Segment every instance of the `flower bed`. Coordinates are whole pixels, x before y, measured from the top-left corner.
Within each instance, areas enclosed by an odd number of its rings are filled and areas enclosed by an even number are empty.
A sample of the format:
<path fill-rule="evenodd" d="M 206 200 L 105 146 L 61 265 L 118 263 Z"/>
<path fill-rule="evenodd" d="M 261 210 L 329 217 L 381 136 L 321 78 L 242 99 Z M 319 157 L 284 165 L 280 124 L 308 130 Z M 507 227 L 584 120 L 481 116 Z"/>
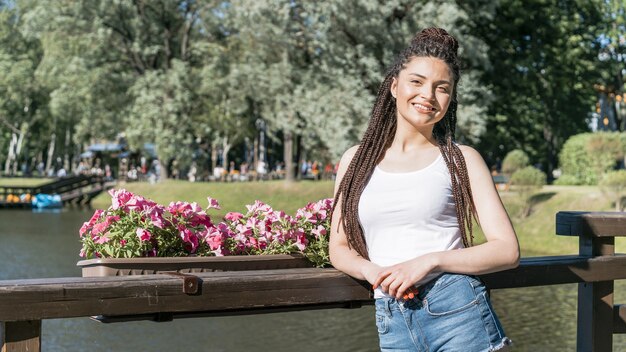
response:
<path fill-rule="evenodd" d="M 214 222 L 208 213 L 212 209 L 220 209 L 218 202 L 209 197 L 207 209 L 202 208 L 196 203 L 172 202 L 167 207 L 122 189 L 111 190 L 112 204 L 107 210 L 97 210 L 89 221 L 84 223 L 79 232 L 82 242 L 81 257 L 88 258 L 180 257 L 193 256 L 217 256 L 283 254 L 300 253 L 317 267 L 329 265 L 328 240 L 333 199 L 323 199 L 299 209 L 294 216 L 273 209 L 268 205 L 258 201 L 251 205 L 247 205 L 245 213 L 233 212 L 227 213 L 220 222 Z"/>

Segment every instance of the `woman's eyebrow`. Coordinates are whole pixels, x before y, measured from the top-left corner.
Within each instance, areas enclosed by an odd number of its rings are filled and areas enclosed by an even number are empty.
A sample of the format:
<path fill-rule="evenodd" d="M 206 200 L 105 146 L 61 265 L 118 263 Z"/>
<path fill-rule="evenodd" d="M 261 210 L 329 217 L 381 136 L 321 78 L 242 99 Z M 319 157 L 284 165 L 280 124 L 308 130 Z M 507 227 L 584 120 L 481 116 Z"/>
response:
<path fill-rule="evenodd" d="M 416 76 L 423 79 L 427 79 L 427 77 L 423 75 L 416 73 L 409 73 L 410 76 Z M 450 82 L 446 80 L 440 80 L 435 82 L 437 84 L 446 84 L 451 85 L 451 82 Z"/>

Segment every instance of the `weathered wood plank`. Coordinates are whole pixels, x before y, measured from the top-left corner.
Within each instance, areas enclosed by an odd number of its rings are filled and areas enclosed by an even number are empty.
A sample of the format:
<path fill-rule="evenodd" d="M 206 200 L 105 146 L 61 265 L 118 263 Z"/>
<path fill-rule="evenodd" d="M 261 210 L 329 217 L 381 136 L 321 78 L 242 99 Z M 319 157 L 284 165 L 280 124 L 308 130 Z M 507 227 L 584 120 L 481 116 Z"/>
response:
<path fill-rule="evenodd" d="M 497 289 L 561 284 L 587 282 L 594 282 L 621 279 L 626 279 L 626 255 L 618 255 L 610 257 L 604 257 L 590 258 L 586 256 L 571 256 L 538 257 L 522 258 L 518 268 L 495 273 L 480 275 L 489 289 Z"/>
<path fill-rule="evenodd" d="M 626 236 L 626 212 L 595 212 L 573 211 L 561 211 L 556 214 L 556 234 L 568 236 L 583 236 L 606 237 L 613 237 Z"/>
<path fill-rule="evenodd" d="M 166 312 L 175 313 L 207 312 L 214 315 L 220 312 L 248 312 L 266 310 L 296 310 L 317 307 L 343 306 L 370 301 L 370 292 L 367 286 L 334 269 L 301 268 L 273 270 L 197 273 L 200 280 L 197 294 L 189 295 L 182 292 L 183 279 L 167 275 L 154 275 L 111 277 L 67 278 L 15 280 L 0 281 L 0 321 L 32 320 L 99 315 L 136 315 Z M 592 258 L 580 256 L 523 258 L 519 268 L 481 276 L 489 287 L 493 289 L 571 283 L 626 279 L 626 256 L 620 255 L 613 257 Z"/>
<path fill-rule="evenodd" d="M 0 352 L 38 352 L 41 348 L 41 320 L 37 320 L 33 321 L 3 322 L 0 322 Z"/>
<path fill-rule="evenodd" d="M 166 312 L 183 312 L 246 309 L 291 306 L 308 305 L 370 300 L 369 290 L 353 279 L 334 269 L 319 269 L 311 268 L 256 271 L 202 273 L 197 275 L 201 280 L 198 295 L 187 295 L 182 292 L 183 280 L 167 275 L 155 275 L 120 277 L 50 279 L 46 280 L 17 280 L 0 282 L 0 321 L 6 321 L 102 315 L 121 315 Z"/>
<path fill-rule="evenodd" d="M 606 281 L 583 283 L 578 284 L 577 351 L 612 352 L 613 325 L 613 303 L 614 281 Z M 598 256 L 609 259 L 613 258 L 615 253 L 615 238 L 611 237 L 602 237 L 592 236 L 587 238 L 581 237 L 579 252 L 580 256 Z"/>
<path fill-rule="evenodd" d="M 614 305 L 613 310 L 613 333 L 626 333 L 626 304 L 620 305 Z"/>

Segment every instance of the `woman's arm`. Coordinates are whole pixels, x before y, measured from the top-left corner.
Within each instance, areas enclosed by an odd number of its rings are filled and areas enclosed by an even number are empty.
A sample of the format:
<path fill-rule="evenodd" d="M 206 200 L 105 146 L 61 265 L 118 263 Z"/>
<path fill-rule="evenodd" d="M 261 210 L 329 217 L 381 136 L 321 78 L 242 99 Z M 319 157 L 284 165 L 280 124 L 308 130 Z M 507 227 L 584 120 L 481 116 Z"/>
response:
<path fill-rule="evenodd" d="M 332 216 L 329 246 L 330 259 L 333 266 L 337 269 L 355 278 L 368 281 L 373 284 L 381 268 L 361 256 L 353 249 L 349 248 L 347 238 L 343 228 L 340 222 L 342 201 L 339 199 L 334 209 Z M 354 146 L 345 152 L 341 159 L 336 178 L 334 194 L 336 194 L 342 179 L 358 147 Z"/>
<path fill-rule="evenodd" d="M 374 284 L 375 288 L 379 285 L 386 292 L 399 298 L 403 296 L 404 291 L 433 271 L 467 274 L 483 274 L 513 268 L 519 264 L 519 246 L 515 232 L 493 183 L 491 175 L 485 163 L 479 153 L 470 147 L 462 146 L 461 150 L 464 155 L 470 180 L 474 202 L 481 227 L 485 235 L 487 242 L 472 247 L 454 250 L 430 253 L 382 270 Z"/>

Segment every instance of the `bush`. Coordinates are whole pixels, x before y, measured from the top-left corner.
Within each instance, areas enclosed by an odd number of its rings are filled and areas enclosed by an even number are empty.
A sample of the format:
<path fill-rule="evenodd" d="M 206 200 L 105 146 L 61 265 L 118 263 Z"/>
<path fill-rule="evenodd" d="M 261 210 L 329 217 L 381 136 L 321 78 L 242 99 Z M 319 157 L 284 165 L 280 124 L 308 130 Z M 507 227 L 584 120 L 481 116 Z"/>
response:
<path fill-rule="evenodd" d="M 515 172 L 529 165 L 529 158 L 527 154 L 521 150 L 517 149 L 508 153 L 505 157 L 503 161 L 502 167 L 502 171 L 505 175 L 510 176 Z"/>
<path fill-rule="evenodd" d="M 614 168 L 617 162 L 624 158 L 624 154 L 626 150 L 626 134 L 613 132 L 600 132 L 596 133 L 585 133 L 576 135 L 569 138 L 564 145 L 559 156 L 561 168 L 564 176 L 570 177 L 566 181 L 576 180 L 569 184 L 592 185 L 597 184 L 604 173 Z"/>
<path fill-rule="evenodd" d="M 531 166 L 526 167 L 516 171 L 511 177 L 511 185 L 513 185 L 518 193 L 520 199 L 523 204 L 521 217 L 527 217 L 530 213 L 532 209 L 532 201 L 534 193 L 539 189 L 546 184 L 547 177 L 545 173 Z"/>
<path fill-rule="evenodd" d="M 624 208 L 623 203 L 624 194 L 626 190 L 626 170 L 619 170 L 615 171 L 611 171 L 606 173 L 603 177 L 599 184 L 604 192 L 608 196 L 613 199 L 615 206 L 615 211 L 623 211 Z"/>
<path fill-rule="evenodd" d="M 579 179 L 573 175 L 565 174 L 566 175 L 562 175 L 557 179 L 554 182 L 555 185 L 579 185 L 581 184 Z"/>

